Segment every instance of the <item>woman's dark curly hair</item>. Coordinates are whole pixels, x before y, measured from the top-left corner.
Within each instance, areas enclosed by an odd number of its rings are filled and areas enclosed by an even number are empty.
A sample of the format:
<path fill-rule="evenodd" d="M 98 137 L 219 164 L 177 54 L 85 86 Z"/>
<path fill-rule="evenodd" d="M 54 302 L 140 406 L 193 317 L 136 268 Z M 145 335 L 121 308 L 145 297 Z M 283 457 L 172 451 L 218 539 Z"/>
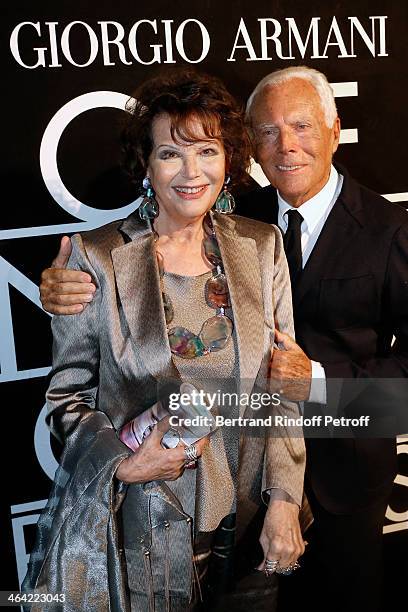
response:
<path fill-rule="evenodd" d="M 243 111 L 218 78 L 190 70 L 180 70 L 151 78 L 139 87 L 128 102 L 126 108 L 129 113 L 122 134 L 124 165 L 133 182 L 140 186 L 145 175 L 149 157 L 153 149 L 152 132 L 153 119 L 165 113 L 170 117 L 172 138 L 176 141 L 196 142 L 197 137 L 192 128 L 192 119 L 197 119 L 201 122 L 205 136 L 211 139 L 219 139 L 223 144 L 226 156 L 226 169 L 231 178 L 231 185 L 235 186 L 248 180 L 247 170 L 250 162 L 250 141 L 244 125 L 244 116 Z"/>

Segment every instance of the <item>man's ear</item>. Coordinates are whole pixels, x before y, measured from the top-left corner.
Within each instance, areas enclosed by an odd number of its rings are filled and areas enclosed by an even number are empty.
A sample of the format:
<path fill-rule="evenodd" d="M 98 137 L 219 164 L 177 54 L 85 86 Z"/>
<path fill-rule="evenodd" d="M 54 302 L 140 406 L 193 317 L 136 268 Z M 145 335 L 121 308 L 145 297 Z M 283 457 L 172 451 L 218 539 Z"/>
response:
<path fill-rule="evenodd" d="M 333 144 L 332 153 L 334 154 L 336 151 L 338 147 L 340 138 L 341 126 L 340 118 L 337 116 L 336 118 L 332 129 L 333 133 Z"/>

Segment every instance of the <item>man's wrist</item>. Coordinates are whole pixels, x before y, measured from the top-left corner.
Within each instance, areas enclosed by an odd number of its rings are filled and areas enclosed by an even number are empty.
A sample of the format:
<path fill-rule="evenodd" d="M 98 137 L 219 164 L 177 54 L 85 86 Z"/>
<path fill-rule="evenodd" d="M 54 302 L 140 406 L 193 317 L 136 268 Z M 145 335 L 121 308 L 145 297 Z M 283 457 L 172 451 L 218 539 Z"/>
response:
<path fill-rule="evenodd" d="M 282 501 L 296 505 L 299 509 L 299 506 L 288 492 L 282 489 L 278 488 L 271 488 L 263 491 L 263 494 L 267 497 L 267 501 L 268 505 L 274 501 Z"/>

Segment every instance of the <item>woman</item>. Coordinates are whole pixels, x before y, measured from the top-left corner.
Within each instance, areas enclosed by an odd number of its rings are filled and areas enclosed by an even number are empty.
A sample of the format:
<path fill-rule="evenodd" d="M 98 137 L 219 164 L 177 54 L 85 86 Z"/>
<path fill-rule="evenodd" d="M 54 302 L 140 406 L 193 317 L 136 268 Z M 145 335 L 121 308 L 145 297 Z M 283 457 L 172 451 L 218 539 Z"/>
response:
<path fill-rule="evenodd" d="M 160 443 L 164 429 L 158 425 L 133 454 L 117 436 L 125 424 L 166 396 L 168 383 L 191 383 L 201 390 L 215 390 L 214 379 L 237 380 L 240 393 L 249 393 L 266 379 L 275 326 L 293 336 L 290 284 L 279 231 L 267 225 L 218 213 L 230 212 L 234 204 L 227 185 L 243 181 L 249 161 L 249 146 L 240 110 L 219 80 L 193 73 L 182 73 L 150 80 L 136 91 L 124 139 L 127 164 L 135 181 L 144 188 L 145 197 L 138 211 L 123 221 L 74 237 L 70 267 L 89 273 L 97 286 L 95 297 L 81 315 L 53 319 L 54 344 L 52 377 L 47 396 L 51 430 L 66 445 L 48 506 L 40 520 L 37 549 L 32 556 L 25 585 L 40 592 L 65 593 L 64 610 L 188 610 L 200 600 L 200 574 L 204 573 L 222 527 L 233 530 L 233 515 L 237 514 L 237 545 L 255 534 L 249 553 L 259 537 L 264 552 L 258 560 L 260 572 L 253 571 L 251 554 L 245 554 L 250 566 L 241 565 L 235 588 L 241 589 L 240 596 L 221 603 L 238 610 L 244 592 L 256 593 L 273 610 L 271 596 L 275 591 L 273 571 L 279 561 L 281 568 L 291 567 L 303 551 L 297 516 L 302 492 L 304 456 L 303 440 L 265 436 L 265 430 L 251 436 L 227 427 L 190 447 L 163 448 Z M 265 515 L 261 495 L 270 492 L 270 502 Z M 284 410 L 296 417 L 297 406 L 287 403 Z M 198 456 L 197 470 L 183 468 Z M 228 414 L 239 415 L 239 406 L 232 406 Z M 254 416 L 249 406 L 244 415 Z"/>

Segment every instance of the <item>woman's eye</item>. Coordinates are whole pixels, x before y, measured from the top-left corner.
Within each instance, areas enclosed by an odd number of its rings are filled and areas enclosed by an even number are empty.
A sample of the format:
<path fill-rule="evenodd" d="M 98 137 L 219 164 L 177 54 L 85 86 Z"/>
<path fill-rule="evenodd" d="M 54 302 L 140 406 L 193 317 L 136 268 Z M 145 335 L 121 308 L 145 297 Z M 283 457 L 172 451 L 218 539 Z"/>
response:
<path fill-rule="evenodd" d="M 206 148 L 201 151 L 202 155 L 207 156 L 209 156 L 216 155 L 218 151 L 215 148 L 209 147 L 207 148 Z"/>
<path fill-rule="evenodd" d="M 170 159 L 174 159 L 178 157 L 178 155 L 176 151 L 169 150 L 165 150 L 160 153 L 160 159 L 165 160 Z"/>

